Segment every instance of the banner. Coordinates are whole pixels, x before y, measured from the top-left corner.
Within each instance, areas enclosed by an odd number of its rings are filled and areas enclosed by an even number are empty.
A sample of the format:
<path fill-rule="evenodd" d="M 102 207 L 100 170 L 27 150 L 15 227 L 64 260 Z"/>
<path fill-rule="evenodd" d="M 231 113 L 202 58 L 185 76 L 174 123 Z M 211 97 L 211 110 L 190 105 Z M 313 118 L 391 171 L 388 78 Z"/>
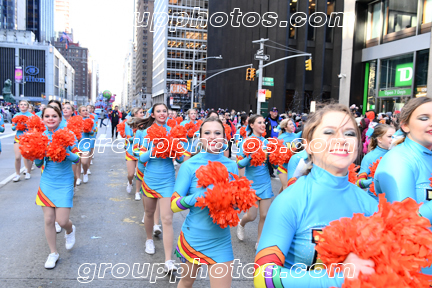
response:
<path fill-rule="evenodd" d="M 22 82 L 23 84 L 23 71 L 22 67 L 15 67 L 15 83 L 21 84 Z"/>
<path fill-rule="evenodd" d="M 187 94 L 188 92 L 187 87 L 186 85 L 178 84 L 171 84 L 170 87 L 170 93 L 175 94 Z"/>

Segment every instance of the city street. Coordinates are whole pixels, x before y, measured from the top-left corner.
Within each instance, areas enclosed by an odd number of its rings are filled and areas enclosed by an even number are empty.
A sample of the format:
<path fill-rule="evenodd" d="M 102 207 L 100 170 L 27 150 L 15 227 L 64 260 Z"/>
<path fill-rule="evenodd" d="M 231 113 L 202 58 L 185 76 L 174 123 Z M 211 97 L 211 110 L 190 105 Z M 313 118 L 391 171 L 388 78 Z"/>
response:
<path fill-rule="evenodd" d="M 126 193 L 126 169 L 124 153 L 114 153 L 110 146 L 106 146 L 104 153 L 97 153 L 90 168 L 92 173 L 87 184 L 82 184 L 75 189 L 74 206 L 71 211 L 71 219 L 76 227 L 76 243 L 72 250 L 65 250 L 64 230 L 57 235 L 57 245 L 60 258 L 54 270 L 45 269 L 44 264 L 49 253 L 49 249 L 44 232 L 44 220 L 41 208 L 34 204 L 40 178 L 40 169 L 34 169 L 31 180 L 24 180 L 24 175 L 17 184 L 11 181 L 0 186 L 0 217 L 1 221 L 0 238 L 0 287 L 80 287 L 86 285 L 90 287 L 176 287 L 174 276 L 166 276 L 157 269 L 162 270 L 163 264 L 154 267 L 153 263 L 164 263 L 164 258 L 162 238 L 155 237 L 156 254 L 150 256 L 144 252 L 146 238 L 142 222 L 143 212 L 142 201 L 134 201 L 134 195 Z M 246 226 L 246 238 L 244 242 L 238 241 L 235 228 L 231 229 L 232 240 L 235 259 L 239 259 L 234 266 L 232 287 L 253 287 L 253 281 L 250 274 L 245 272 L 254 265 L 247 265 L 242 276 L 241 271 L 246 264 L 253 263 L 254 258 L 258 219 Z M 0 156 L 0 183 L 6 182 L 7 178 L 14 173 L 13 139 L 10 124 L 6 124 L 5 134 L 0 134 L 3 150 Z M 174 230 L 174 245 L 176 245 L 182 224 L 188 212 L 174 214 L 173 224 Z M 98 139 L 102 140 L 111 137 L 110 127 L 99 128 Z M 209 287 L 209 279 L 199 276 L 193 287 Z M 280 180 L 272 179 L 273 190 L 276 194 L 280 187 Z M 78 281 L 78 276 L 87 277 L 88 284 L 83 284 Z M 113 270 L 109 268 L 122 262 Z M 139 274 L 144 266 L 144 274 Z M 102 151 L 103 145 L 98 147 Z M 178 260 L 173 254 L 173 259 Z"/>

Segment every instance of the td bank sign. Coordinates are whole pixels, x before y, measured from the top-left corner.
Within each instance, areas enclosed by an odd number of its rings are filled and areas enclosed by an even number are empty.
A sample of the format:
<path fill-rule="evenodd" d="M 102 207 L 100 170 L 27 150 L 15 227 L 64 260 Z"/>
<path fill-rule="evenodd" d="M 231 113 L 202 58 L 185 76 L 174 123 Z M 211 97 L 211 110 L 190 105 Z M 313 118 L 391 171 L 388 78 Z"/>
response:
<path fill-rule="evenodd" d="M 404 64 L 400 64 L 396 66 L 395 82 L 394 87 L 411 87 L 413 78 L 413 63 L 406 63 Z M 409 88 L 394 88 L 392 89 L 380 90 L 378 95 L 379 97 L 410 96 L 412 95 L 412 90 Z"/>

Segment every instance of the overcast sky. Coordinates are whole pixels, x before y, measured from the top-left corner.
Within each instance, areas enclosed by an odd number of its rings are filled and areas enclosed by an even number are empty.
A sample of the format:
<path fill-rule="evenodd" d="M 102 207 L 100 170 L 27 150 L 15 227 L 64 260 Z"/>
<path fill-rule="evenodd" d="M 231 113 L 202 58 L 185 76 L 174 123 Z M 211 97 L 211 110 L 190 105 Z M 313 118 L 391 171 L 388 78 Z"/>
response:
<path fill-rule="evenodd" d="M 100 83 L 99 87 L 101 91 L 110 90 L 113 94 L 117 94 L 116 103 L 121 94 L 123 74 L 123 63 L 128 50 L 128 42 L 133 39 L 134 3 L 135 0 L 70 0 L 70 24 L 73 29 L 74 35 L 74 42 L 79 42 L 82 47 L 89 48 L 90 54 L 99 63 L 100 79 Z"/>

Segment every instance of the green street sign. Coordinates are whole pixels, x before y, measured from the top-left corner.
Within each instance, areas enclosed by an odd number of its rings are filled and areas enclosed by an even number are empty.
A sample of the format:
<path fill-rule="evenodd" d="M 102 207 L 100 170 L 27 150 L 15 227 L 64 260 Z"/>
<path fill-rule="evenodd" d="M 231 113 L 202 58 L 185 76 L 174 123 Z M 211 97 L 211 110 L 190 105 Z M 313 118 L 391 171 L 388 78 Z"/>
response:
<path fill-rule="evenodd" d="M 381 97 L 385 97 L 404 96 L 410 96 L 412 95 L 412 91 L 410 88 L 407 88 L 403 89 L 394 89 L 384 90 L 380 90 L 378 96 Z"/>
<path fill-rule="evenodd" d="M 268 77 L 263 77 L 263 81 L 266 82 L 274 82 L 274 78 Z"/>
<path fill-rule="evenodd" d="M 263 82 L 263 86 L 274 86 L 274 82 Z"/>
<path fill-rule="evenodd" d="M 411 86 L 412 85 L 413 73 L 413 63 L 407 63 L 405 64 L 400 64 L 396 66 L 395 85 L 395 87 Z"/>

